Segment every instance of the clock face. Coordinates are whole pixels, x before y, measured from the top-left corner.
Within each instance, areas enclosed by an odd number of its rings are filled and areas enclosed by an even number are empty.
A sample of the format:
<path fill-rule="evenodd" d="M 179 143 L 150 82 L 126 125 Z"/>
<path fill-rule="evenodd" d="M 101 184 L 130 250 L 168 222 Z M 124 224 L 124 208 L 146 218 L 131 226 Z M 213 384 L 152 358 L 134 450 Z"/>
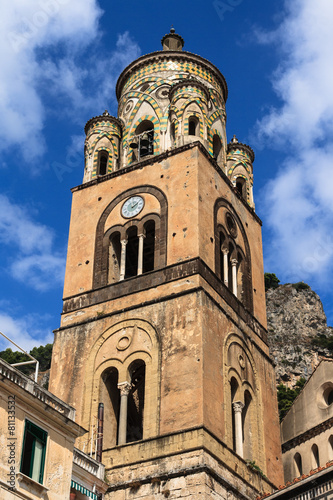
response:
<path fill-rule="evenodd" d="M 126 200 L 122 207 L 122 216 L 126 218 L 130 218 L 140 213 L 144 206 L 144 201 L 142 197 L 140 196 L 134 196 Z"/>

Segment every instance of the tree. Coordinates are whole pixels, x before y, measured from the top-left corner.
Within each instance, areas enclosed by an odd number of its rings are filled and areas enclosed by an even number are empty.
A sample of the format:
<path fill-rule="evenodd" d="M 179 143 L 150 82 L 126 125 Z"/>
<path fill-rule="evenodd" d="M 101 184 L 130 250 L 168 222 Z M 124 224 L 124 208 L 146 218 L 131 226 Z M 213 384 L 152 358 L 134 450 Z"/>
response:
<path fill-rule="evenodd" d="M 265 291 L 266 291 L 271 288 L 277 288 L 279 285 L 280 281 L 274 273 L 266 273 L 264 274 L 265 284 Z"/>
<path fill-rule="evenodd" d="M 278 404 L 280 420 L 281 421 L 287 413 L 292 405 L 294 401 L 301 391 L 306 383 L 306 379 L 302 377 L 298 380 L 294 389 L 291 389 L 283 384 L 279 384 L 277 388 Z"/>
<path fill-rule="evenodd" d="M 45 371 L 50 368 L 53 344 L 48 344 L 44 346 L 35 347 L 30 351 L 30 355 L 34 357 L 39 363 L 39 371 Z M 0 352 L 0 357 L 6 361 L 10 364 L 18 363 L 32 360 L 20 351 L 12 351 L 11 347 L 5 350 Z M 34 372 L 35 368 L 35 363 L 30 365 L 25 365 L 17 367 L 19 369 L 25 374 L 29 375 Z"/>

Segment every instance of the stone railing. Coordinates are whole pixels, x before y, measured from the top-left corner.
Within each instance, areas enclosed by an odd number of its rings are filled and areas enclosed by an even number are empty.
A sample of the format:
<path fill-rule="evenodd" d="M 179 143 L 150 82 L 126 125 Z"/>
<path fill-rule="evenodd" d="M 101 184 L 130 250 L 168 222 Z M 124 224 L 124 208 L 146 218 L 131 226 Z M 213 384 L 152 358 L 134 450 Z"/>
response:
<path fill-rule="evenodd" d="M 9 380 L 34 396 L 42 402 L 73 421 L 75 420 L 75 409 L 61 400 L 51 393 L 37 384 L 31 379 L 0 358 L 0 375 L 4 378 Z"/>
<path fill-rule="evenodd" d="M 314 487 L 305 492 L 293 497 L 294 500 L 306 500 L 317 499 L 328 500 L 332 498 L 333 490 L 333 479 L 330 479 L 330 480 L 320 485 Z"/>
<path fill-rule="evenodd" d="M 73 454 L 73 462 L 81 468 L 85 470 L 91 474 L 104 481 L 105 469 L 104 465 L 98 462 L 78 449 L 74 447 Z"/>

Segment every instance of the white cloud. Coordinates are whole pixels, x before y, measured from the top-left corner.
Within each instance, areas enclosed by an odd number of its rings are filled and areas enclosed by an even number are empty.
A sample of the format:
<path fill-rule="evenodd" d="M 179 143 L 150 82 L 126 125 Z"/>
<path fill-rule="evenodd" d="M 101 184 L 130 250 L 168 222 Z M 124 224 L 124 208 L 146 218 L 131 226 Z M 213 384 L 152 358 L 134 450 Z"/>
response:
<path fill-rule="evenodd" d="M 54 241 L 54 235 L 52 230 L 44 225 L 34 221 L 28 209 L 13 203 L 5 195 L 0 195 L 0 242 L 9 249 L 15 247 L 15 258 L 12 257 L 14 252 L 7 251 L 8 259 L 3 263 L 12 277 L 37 290 L 43 291 L 63 282 L 64 269 L 65 265 L 65 257 L 64 253 L 53 251 Z"/>
<path fill-rule="evenodd" d="M 0 331 L 28 353 L 33 347 L 53 343 L 53 335 L 51 330 L 46 326 L 47 318 L 34 315 L 17 318 L 5 311 L 0 311 Z M 0 335 L 0 350 L 4 350 L 9 347 L 16 352 L 16 348 Z"/>
<path fill-rule="evenodd" d="M 333 240 L 329 233 L 333 223 L 331 179 L 333 163 L 333 68 L 330 63 L 333 44 L 333 3 L 329 0 L 295 0 L 293 3 L 285 2 L 286 14 L 282 23 L 274 33 L 261 33 L 258 39 L 262 43 L 275 44 L 281 61 L 273 76 L 272 85 L 277 95 L 281 100 L 281 106 L 273 109 L 258 123 L 257 132 L 260 140 L 285 151 L 285 161 L 265 190 L 265 220 L 271 230 L 272 236 L 272 243 L 267 253 L 267 264 L 271 271 L 276 269 L 282 279 L 311 279 L 319 285 L 329 281 L 332 274 Z"/>
<path fill-rule="evenodd" d="M 65 99 L 68 106 L 62 106 L 63 109 L 69 108 L 73 118 L 78 110 L 94 108 L 96 104 L 103 107 L 113 88 L 114 78 L 124 65 L 138 55 L 138 46 L 125 34 L 119 37 L 116 52 L 106 55 L 103 62 L 93 57 L 94 48 L 91 42 L 97 42 L 101 35 L 98 25 L 102 12 L 96 0 L 18 0 L 2 3 L 0 23 L 0 62 L 1 66 L 0 87 L 0 151 L 15 147 L 21 150 L 25 161 L 31 162 L 45 153 L 46 147 L 43 129 L 46 113 L 55 112 L 60 106 L 59 98 Z M 85 88 L 89 81 L 97 84 L 93 98 L 89 98 Z"/>

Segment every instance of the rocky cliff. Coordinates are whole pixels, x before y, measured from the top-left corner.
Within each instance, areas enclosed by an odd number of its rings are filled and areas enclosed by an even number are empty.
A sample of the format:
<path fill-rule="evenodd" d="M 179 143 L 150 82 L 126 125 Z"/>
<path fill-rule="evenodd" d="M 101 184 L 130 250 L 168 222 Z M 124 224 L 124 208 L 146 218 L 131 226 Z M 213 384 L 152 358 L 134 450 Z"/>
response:
<path fill-rule="evenodd" d="M 271 356 L 276 364 L 277 383 L 282 383 L 292 388 L 301 377 L 308 378 L 322 357 L 332 357 L 332 351 L 324 346 L 325 342 L 318 342 L 323 345 L 315 345 L 314 341 L 325 338 L 333 340 L 333 328 L 327 326 L 327 321 L 320 298 L 309 286 L 303 283 L 281 285 L 276 288 L 269 289 L 266 293 L 267 308 L 268 338 Z"/>

